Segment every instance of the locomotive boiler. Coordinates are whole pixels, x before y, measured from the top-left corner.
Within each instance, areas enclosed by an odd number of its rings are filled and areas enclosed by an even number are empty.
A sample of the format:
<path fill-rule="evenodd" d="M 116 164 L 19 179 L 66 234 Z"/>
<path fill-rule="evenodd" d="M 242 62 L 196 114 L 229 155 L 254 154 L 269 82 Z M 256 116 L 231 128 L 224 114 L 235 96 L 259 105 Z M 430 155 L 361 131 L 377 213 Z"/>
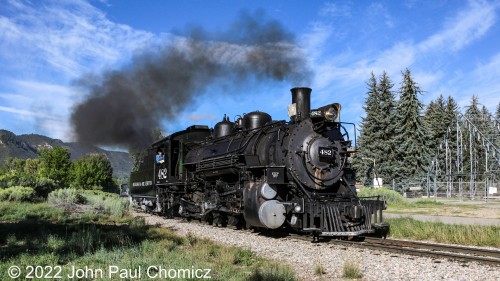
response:
<path fill-rule="evenodd" d="M 381 220 L 387 203 L 379 197 L 361 198 L 356 195 L 354 172 L 350 165 L 350 155 L 354 152 L 345 126 L 355 124 L 340 122 L 340 104 L 335 103 L 311 110 L 310 105 L 311 88 L 291 88 L 292 102 L 288 107 L 290 121 L 274 121 L 268 113 L 256 111 L 240 116 L 233 121 L 226 117 L 211 130 L 206 126 L 194 125 L 154 143 L 143 160 L 138 171 L 130 175 L 130 194 L 133 200 L 144 209 L 168 216 L 178 216 L 205 221 L 211 224 L 224 226 L 231 225 L 264 229 L 286 229 L 299 233 L 344 238 L 348 237 L 385 236 L 389 230 L 389 225 Z M 155 163 L 155 154 L 161 150 L 165 155 L 165 163 Z"/>

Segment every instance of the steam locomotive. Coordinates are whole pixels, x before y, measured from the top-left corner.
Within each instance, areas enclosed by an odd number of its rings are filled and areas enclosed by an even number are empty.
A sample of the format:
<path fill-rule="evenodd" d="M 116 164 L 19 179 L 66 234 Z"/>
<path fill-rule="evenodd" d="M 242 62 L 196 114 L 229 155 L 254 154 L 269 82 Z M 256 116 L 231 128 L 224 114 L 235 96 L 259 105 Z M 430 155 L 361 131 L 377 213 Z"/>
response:
<path fill-rule="evenodd" d="M 349 158 L 353 151 L 346 126 L 355 124 L 340 122 L 340 104 L 336 103 L 310 110 L 311 88 L 291 88 L 292 104 L 288 106 L 290 121 L 274 121 L 269 114 L 257 111 L 240 116 L 233 123 L 226 117 L 211 130 L 206 126 L 194 125 L 182 131 L 173 134 L 153 144 L 142 161 L 138 171 L 131 173 L 129 194 L 132 200 L 146 210 L 170 217 L 177 216 L 204 221 L 221 226 L 233 225 L 241 228 L 250 227 L 260 229 L 285 229 L 299 233 L 338 238 L 360 238 L 367 236 L 386 236 L 390 225 L 382 221 L 382 211 L 386 209 L 386 202 L 379 197 L 361 198 L 356 195 L 354 171 L 350 167 Z M 155 156 L 160 150 L 165 154 L 165 162 L 155 164 Z"/>

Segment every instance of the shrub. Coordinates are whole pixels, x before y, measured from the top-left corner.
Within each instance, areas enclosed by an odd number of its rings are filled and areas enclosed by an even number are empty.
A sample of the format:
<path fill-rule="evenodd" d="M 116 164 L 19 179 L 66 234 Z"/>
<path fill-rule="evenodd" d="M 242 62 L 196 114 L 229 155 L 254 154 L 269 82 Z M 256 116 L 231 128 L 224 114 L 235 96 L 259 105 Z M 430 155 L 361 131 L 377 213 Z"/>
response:
<path fill-rule="evenodd" d="M 388 202 L 395 203 L 401 203 L 405 202 L 405 198 L 402 195 L 395 191 L 391 190 L 387 188 L 380 188 L 376 189 L 368 188 L 363 188 L 358 191 L 358 196 L 363 197 L 376 196 L 380 196 L 385 198 Z"/>
<path fill-rule="evenodd" d="M 352 261 L 349 260 L 345 262 L 343 268 L 343 277 L 349 279 L 359 279 L 363 277 L 363 275 L 360 268 L 358 264 Z"/>
<path fill-rule="evenodd" d="M 34 200 L 35 198 L 35 193 L 34 189 L 30 187 L 18 186 L 14 186 L 4 189 L 0 190 L 0 200 L 9 201 L 29 202 Z"/>
<path fill-rule="evenodd" d="M 85 204 L 87 201 L 85 197 L 81 194 L 82 192 L 75 189 L 58 189 L 56 190 L 51 192 L 48 196 L 48 202 L 54 204 L 52 205 L 67 207 L 71 205 L 72 204 Z"/>
<path fill-rule="evenodd" d="M 59 189 L 54 191 L 49 194 L 48 199 L 49 202 L 57 206 L 61 206 L 65 208 L 70 208 L 76 205 L 86 205 L 98 211 L 118 217 L 122 217 L 128 209 L 130 204 L 128 200 L 121 198 L 116 194 L 113 194 L 97 190 L 85 190 L 70 188 L 68 189 Z"/>

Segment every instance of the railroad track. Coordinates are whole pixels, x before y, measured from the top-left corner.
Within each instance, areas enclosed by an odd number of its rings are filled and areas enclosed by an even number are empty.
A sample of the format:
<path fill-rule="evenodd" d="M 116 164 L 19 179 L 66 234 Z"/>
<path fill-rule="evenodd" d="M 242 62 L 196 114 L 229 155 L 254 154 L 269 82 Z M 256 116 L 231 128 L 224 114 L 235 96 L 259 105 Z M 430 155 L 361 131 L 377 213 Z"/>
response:
<path fill-rule="evenodd" d="M 347 246 L 352 246 L 387 251 L 395 253 L 412 255 L 432 258 L 440 260 L 443 259 L 448 259 L 463 262 L 476 262 L 496 266 L 500 266 L 500 251 L 498 250 L 481 249 L 469 247 L 431 243 L 412 241 L 388 239 L 369 238 L 367 237 L 364 242 L 359 242 L 340 240 L 331 240 L 330 243 Z"/>
<path fill-rule="evenodd" d="M 451 245 L 413 241 L 389 239 L 385 239 L 366 237 L 364 241 L 358 241 L 338 240 L 326 238 L 320 238 L 318 242 L 326 242 L 325 245 L 338 245 L 348 247 L 354 247 L 365 248 L 390 252 L 424 257 L 429 257 L 437 260 L 448 259 L 463 262 L 476 262 L 496 266 L 500 266 L 500 250 L 493 250 Z M 256 232 L 271 237 L 293 240 L 299 240 L 313 242 L 312 236 L 308 236 L 279 231 L 258 231 Z M 190 223 L 203 224 L 195 220 Z M 176 219 L 186 222 L 186 219 Z"/>

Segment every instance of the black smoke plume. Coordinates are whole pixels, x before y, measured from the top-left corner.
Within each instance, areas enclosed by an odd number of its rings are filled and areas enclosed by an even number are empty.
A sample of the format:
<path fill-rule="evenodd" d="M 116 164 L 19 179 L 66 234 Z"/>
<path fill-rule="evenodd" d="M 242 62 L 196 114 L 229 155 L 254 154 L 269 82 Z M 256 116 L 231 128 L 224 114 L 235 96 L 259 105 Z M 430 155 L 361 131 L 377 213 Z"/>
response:
<path fill-rule="evenodd" d="M 261 11 L 253 14 L 242 13 L 237 21 L 227 31 L 216 34 L 211 34 L 199 28 L 192 28 L 189 32 L 189 36 L 176 36 L 167 43 L 154 51 L 150 50 L 134 57 L 129 65 L 120 70 L 110 71 L 98 76 L 91 85 L 85 84 L 89 91 L 89 97 L 74 109 L 71 118 L 76 135 L 80 142 L 104 145 L 117 145 L 134 149 L 146 146 L 152 142 L 151 133 L 154 128 L 159 128 L 162 120 L 174 120 L 177 114 L 192 102 L 194 98 L 205 90 L 208 85 L 222 85 L 225 90 L 248 79 L 290 81 L 291 86 L 307 82 L 311 73 L 308 69 L 306 60 L 298 47 L 294 44 L 292 34 L 284 30 L 281 24 L 273 20 L 266 20 Z"/>

